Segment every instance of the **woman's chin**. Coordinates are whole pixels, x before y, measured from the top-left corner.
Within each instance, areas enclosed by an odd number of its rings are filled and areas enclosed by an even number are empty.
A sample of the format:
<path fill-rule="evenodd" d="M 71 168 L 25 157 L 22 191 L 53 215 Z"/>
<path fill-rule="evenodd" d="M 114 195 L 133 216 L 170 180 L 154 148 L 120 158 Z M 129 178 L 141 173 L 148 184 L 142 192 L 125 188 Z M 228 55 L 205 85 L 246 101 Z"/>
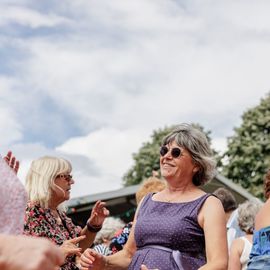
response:
<path fill-rule="evenodd" d="M 171 178 L 173 175 L 171 171 L 169 170 L 162 170 L 161 173 L 162 177 L 166 179 L 169 178 Z"/>
<path fill-rule="evenodd" d="M 68 191 L 65 196 L 65 200 L 69 200 L 70 198 L 70 191 Z"/>

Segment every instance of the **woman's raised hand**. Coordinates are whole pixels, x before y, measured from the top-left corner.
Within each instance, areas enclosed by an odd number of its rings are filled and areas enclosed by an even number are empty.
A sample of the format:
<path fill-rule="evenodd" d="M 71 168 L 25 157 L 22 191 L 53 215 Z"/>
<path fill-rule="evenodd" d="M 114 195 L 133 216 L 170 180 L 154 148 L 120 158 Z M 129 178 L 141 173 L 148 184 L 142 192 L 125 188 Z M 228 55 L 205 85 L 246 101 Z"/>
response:
<path fill-rule="evenodd" d="M 4 158 L 4 159 L 10 168 L 17 174 L 17 173 L 19 169 L 19 161 L 15 159 L 17 158 L 14 156 L 12 156 L 12 152 L 10 151 L 9 151 L 8 152 Z"/>
<path fill-rule="evenodd" d="M 80 270 L 90 270 L 88 269 L 95 270 L 103 270 L 106 264 L 106 257 L 98 253 L 91 249 L 86 249 L 80 258 Z"/>
<path fill-rule="evenodd" d="M 85 239 L 86 236 L 84 235 L 68 240 L 64 241 L 62 245 L 60 247 L 63 252 L 65 256 L 66 257 L 74 254 L 78 256 L 81 256 L 81 252 L 82 250 L 77 244 L 84 239 Z"/>
<path fill-rule="evenodd" d="M 105 207 L 106 205 L 106 203 L 99 200 L 100 201 L 97 201 L 92 209 L 90 217 L 87 222 L 88 223 L 92 226 L 98 227 L 102 226 L 103 222 L 104 222 L 105 218 L 109 216 L 109 210 Z"/>

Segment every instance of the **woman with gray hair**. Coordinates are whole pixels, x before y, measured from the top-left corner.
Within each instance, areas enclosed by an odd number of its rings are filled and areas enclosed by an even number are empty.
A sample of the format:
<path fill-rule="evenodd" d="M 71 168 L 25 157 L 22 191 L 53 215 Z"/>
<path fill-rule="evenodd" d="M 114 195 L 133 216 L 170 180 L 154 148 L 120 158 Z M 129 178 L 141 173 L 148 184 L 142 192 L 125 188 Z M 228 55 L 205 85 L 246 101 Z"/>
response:
<path fill-rule="evenodd" d="M 95 204 L 85 227 L 83 228 L 74 225 L 71 219 L 66 216 L 62 203 L 69 199 L 71 187 L 75 182 L 71 174 L 72 167 L 70 162 L 62 158 L 46 156 L 33 161 L 26 178 L 26 188 L 28 195 L 29 201 L 26 208 L 24 230 L 24 234 L 37 237 L 44 237 L 49 239 L 56 244 L 60 246 L 65 256 L 65 263 L 61 266 L 61 270 L 78 270 L 75 260 L 75 255 L 80 256 L 81 252 L 92 244 L 97 233 L 102 227 L 104 219 L 109 215 L 109 211 L 105 207 L 105 203 L 100 201 Z"/>
<path fill-rule="evenodd" d="M 230 250 L 229 257 L 229 266 L 228 270 L 247 270 L 247 263 L 249 259 L 249 255 L 251 251 L 252 245 L 254 227 L 256 214 L 257 214 L 262 206 L 262 203 L 257 199 L 255 200 L 250 200 L 243 203 L 239 205 L 238 210 L 238 223 L 241 230 L 245 232 L 245 236 L 240 237 L 235 239 L 232 243 Z"/>
<path fill-rule="evenodd" d="M 164 138 L 160 150 L 160 162 L 161 174 L 166 181 L 166 188 L 159 192 L 147 194 L 141 201 L 137 208 L 132 228 L 127 242 L 122 251 L 110 256 L 103 256 L 90 249 L 86 250 L 81 257 L 81 270 L 86 270 L 90 267 L 95 270 L 110 269 L 123 269 L 136 270 L 140 269 L 201 270 L 227 270 L 227 250 L 225 217 L 222 204 L 216 197 L 203 191 L 199 187 L 209 181 L 215 175 L 215 162 L 205 134 L 200 130 L 191 125 L 181 124 Z"/>
<path fill-rule="evenodd" d="M 119 218 L 111 217 L 107 217 L 104 222 L 101 231 L 98 232 L 95 238 L 94 245 L 93 249 L 97 251 L 99 253 L 104 255 L 108 255 L 111 254 L 110 245 L 112 239 L 117 231 L 121 230 L 125 225 L 125 223 Z"/>

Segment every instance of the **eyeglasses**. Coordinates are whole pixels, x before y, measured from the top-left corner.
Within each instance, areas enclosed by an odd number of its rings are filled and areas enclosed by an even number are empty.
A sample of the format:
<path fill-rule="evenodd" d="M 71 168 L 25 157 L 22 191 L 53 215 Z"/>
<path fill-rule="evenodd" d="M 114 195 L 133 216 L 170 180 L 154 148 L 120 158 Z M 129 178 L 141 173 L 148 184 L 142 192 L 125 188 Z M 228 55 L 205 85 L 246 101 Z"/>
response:
<path fill-rule="evenodd" d="M 56 178 L 61 178 L 67 181 L 68 182 L 70 182 L 73 178 L 73 176 L 69 174 L 59 174 L 61 175 L 57 175 Z"/>
<path fill-rule="evenodd" d="M 176 147 L 171 149 L 168 148 L 167 146 L 162 146 L 160 149 L 160 154 L 161 156 L 165 156 L 169 151 L 170 150 L 171 155 L 174 158 L 178 158 L 181 154 L 182 153 L 181 149 Z"/>

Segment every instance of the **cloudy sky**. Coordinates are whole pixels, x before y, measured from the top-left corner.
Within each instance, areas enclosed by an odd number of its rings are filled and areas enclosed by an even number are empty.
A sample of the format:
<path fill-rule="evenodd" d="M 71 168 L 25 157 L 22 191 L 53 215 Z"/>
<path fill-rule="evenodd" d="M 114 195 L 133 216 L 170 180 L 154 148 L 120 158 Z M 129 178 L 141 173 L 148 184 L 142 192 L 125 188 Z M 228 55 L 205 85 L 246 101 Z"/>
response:
<path fill-rule="evenodd" d="M 174 0 L 70 0 L 52 1 L 0 0 L 0 135 L 1 155 L 11 148 L 21 162 L 20 178 L 23 182 L 31 160 L 44 155 L 62 156 L 72 161 L 76 183 L 73 187 L 72 197 L 121 188 L 122 176 L 132 166 L 132 155 L 150 136 L 153 130 L 169 125 L 184 122 L 197 122 L 212 132 L 213 146 L 222 152 L 226 146 L 226 138 L 233 134 L 233 128 L 241 125 L 241 116 L 245 110 L 257 105 L 270 89 L 270 32 L 269 1 L 229 0 L 224 1 Z"/>

